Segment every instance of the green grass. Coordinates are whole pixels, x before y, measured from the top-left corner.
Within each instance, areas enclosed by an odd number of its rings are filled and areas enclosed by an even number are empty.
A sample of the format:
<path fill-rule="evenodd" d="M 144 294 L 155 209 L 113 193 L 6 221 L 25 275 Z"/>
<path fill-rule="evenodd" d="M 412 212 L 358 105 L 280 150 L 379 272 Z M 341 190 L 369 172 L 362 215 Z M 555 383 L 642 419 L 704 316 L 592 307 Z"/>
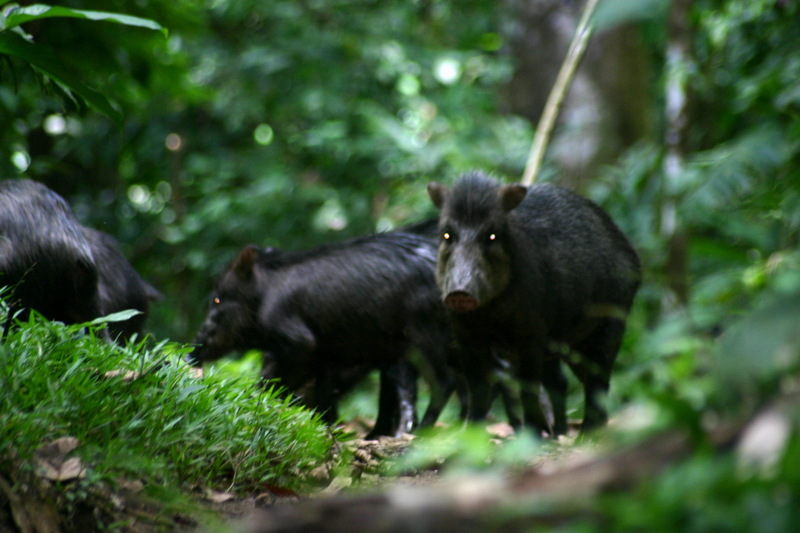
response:
<path fill-rule="evenodd" d="M 231 490 L 243 493 L 263 491 L 265 485 L 304 490 L 310 470 L 330 459 L 334 439 L 318 416 L 281 398 L 275 390 L 261 390 L 252 379 L 211 374 L 199 380 L 192 377 L 182 360 L 188 348 L 165 341 L 153 346 L 141 341 L 121 348 L 96 337 L 91 328 L 50 323 L 34 316 L 30 321 L 13 327 L 0 344 L 0 467 L 7 468 L 10 460 L 29 464 L 37 447 L 62 436 L 78 437 L 81 445 L 74 451 L 88 467 L 88 480 L 139 479 L 153 485 L 168 485 L 184 490 L 199 489 Z M 135 379 L 109 372 L 136 371 Z"/>

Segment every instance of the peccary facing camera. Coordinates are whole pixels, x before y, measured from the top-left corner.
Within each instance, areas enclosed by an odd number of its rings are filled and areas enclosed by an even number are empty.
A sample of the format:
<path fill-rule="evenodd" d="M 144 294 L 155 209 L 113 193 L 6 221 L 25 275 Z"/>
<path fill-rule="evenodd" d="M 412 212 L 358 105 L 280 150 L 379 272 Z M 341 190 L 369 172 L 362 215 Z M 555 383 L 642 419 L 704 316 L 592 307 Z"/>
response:
<path fill-rule="evenodd" d="M 479 172 L 466 173 L 451 188 L 435 183 L 428 184 L 429 196 L 440 211 L 439 229 L 441 234 L 436 277 L 444 303 L 451 310 L 459 352 L 458 361 L 465 376 L 469 392 L 468 418 L 476 421 L 485 417 L 489 407 L 493 349 L 506 354 L 521 384 L 525 424 L 554 436 L 566 432 L 566 381 L 559 362 L 565 359 L 585 388 L 584 430 L 605 424 L 608 415 L 601 401 L 609 387 L 610 374 L 624 333 L 626 317 L 638 287 L 642 268 L 634 248 L 602 208 L 574 193 L 552 185 L 502 185 Z M 540 406 L 538 392 L 541 384 L 546 388 L 553 410 L 552 426 Z"/>

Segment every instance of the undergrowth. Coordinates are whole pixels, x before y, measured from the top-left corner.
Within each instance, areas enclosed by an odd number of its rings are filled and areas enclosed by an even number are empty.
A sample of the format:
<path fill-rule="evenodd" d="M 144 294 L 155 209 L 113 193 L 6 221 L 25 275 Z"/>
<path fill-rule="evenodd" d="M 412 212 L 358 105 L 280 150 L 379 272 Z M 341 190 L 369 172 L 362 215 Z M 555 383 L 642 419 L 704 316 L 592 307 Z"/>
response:
<path fill-rule="evenodd" d="M 76 437 L 80 443 L 75 453 L 85 464 L 87 480 L 137 479 L 153 485 L 172 486 L 181 490 L 204 489 L 255 492 L 273 485 L 301 491 L 309 480 L 309 471 L 331 459 L 334 439 L 318 415 L 290 403 L 274 390 L 257 387 L 252 379 L 210 375 L 197 380 L 182 361 L 188 347 L 172 343 L 132 342 L 122 348 L 96 336 L 98 325 L 70 326 L 52 323 L 33 315 L 29 321 L 15 324 L 0 342 L 0 466 L 31 463 L 35 450 L 43 444 L 65 436 Z"/>

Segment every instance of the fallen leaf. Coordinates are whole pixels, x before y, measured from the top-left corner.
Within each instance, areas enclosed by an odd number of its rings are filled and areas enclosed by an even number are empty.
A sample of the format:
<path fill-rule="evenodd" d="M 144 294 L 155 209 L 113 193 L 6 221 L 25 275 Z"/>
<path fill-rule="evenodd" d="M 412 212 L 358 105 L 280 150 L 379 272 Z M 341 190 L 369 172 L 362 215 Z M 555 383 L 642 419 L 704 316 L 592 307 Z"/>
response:
<path fill-rule="evenodd" d="M 129 491 L 135 493 L 140 492 L 144 487 L 144 483 L 140 480 L 130 480 L 122 478 L 117 478 L 117 485 L 119 489 Z"/>
<path fill-rule="evenodd" d="M 779 409 L 772 409 L 760 414 L 746 426 L 737 447 L 737 453 L 740 470 L 749 473 L 757 473 L 767 476 L 773 475 L 780 459 L 784 456 L 785 450 L 792 432 L 792 422 L 789 414 Z"/>
<path fill-rule="evenodd" d="M 285 497 L 300 498 L 300 496 L 297 492 L 293 490 L 288 488 L 265 483 L 264 486 L 265 489 L 276 496 L 281 497 Z"/>
<path fill-rule="evenodd" d="M 63 462 L 60 469 L 58 481 L 63 481 L 80 477 L 85 477 L 85 470 L 79 457 L 72 457 Z"/>
<path fill-rule="evenodd" d="M 351 486 L 352 484 L 352 478 L 348 476 L 336 476 L 326 488 L 321 491 L 321 495 L 330 496 L 339 492 Z"/>
<path fill-rule="evenodd" d="M 122 381 L 129 382 L 139 378 L 140 376 L 139 372 L 128 370 L 115 370 L 111 371 L 105 372 L 104 376 L 107 378 L 122 377 Z"/>
<path fill-rule="evenodd" d="M 46 450 L 65 455 L 76 449 L 80 445 L 80 441 L 76 437 L 66 436 L 57 439 L 48 444 L 41 447 L 37 450 L 37 452 Z"/>
<path fill-rule="evenodd" d="M 515 431 L 513 427 L 507 423 L 503 422 L 500 422 L 495 424 L 489 425 L 486 429 L 489 434 L 495 437 L 502 439 L 506 439 L 514 435 Z"/>
<path fill-rule="evenodd" d="M 208 500 L 215 503 L 223 503 L 235 499 L 236 497 L 234 494 L 226 492 L 214 491 L 210 491 L 210 493 L 207 497 Z"/>
<path fill-rule="evenodd" d="M 67 458 L 66 455 L 76 449 L 80 443 L 77 438 L 68 436 L 60 438 L 39 447 L 34 453 L 34 461 L 38 476 L 55 481 L 65 481 L 85 477 L 86 473 L 80 458 L 76 457 Z"/>

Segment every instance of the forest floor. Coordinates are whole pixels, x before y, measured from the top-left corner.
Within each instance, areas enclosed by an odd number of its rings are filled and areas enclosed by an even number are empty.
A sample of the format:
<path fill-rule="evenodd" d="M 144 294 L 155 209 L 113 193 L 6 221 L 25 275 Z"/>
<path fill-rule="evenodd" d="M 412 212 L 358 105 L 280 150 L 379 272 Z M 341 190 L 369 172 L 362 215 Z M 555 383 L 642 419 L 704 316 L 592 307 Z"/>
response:
<path fill-rule="evenodd" d="M 318 487 L 300 494 L 284 487 L 266 486 L 257 494 L 199 490 L 189 494 L 169 494 L 135 480 L 120 480 L 106 486 L 93 485 L 67 517 L 57 514 L 65 509 L 64 501 L 58 502 L 58 484 L 26 469 L 18 469 L 8 478 L 0 472 L 0 532 L 39 533 L 117 531 L 128 533 L 184 532 L 201 533 L 409 533 L 521 533 L 537 529 L 563 530 L 597 518 L 597 495 L 628 494 L 690 456 L 697 445 L 696 438 L 684 427 L 623 436 L 625 432 L 637 433 L 636 413 L 627 409 L 609 422 L 610 431 L 600 431 L 587 437 L 577 437 L 575 428 L 557 441 L 539 442 L 514 433 L 508 425 L 500 423 L 476 428 L 454 428 L 432 435 L 364 440 L 364 427 L 352 426 L 346 429 L 354 438 L 342 439 L 330 464 L 320 466 L 311 473 Z M 731 451 L 752 437 L 768 418 L 798 404 L 796 395 L 751 418 L 712 421 L 704 431 L 704 450 Z M 458 457 L 452 449 L 423 456 L 423 462 L 404 461 L 428 444 L 437 445 L 446 440 L 469 444 L 462 450 L 473 451 L 475 441 L 483 444 L 471 467 L 458 469 Z M 63 451 L 43 458 L 56 467 L 63 479 L 70 462 Z M 516 448 L 514 461 L 501 458 L 502 453 Z M 385 468 L 402 457 L 403 470 Z M 755 459 L 765 460 L 761 451 Z"/>
<path fill-rule="evenodd" d="M 407 453 L 415 439 L 436 439 L 406 435 L 399 438 L 382 437 L 376 440 L 364 440 L 367 424 L 357 421 L 344 429 L 354 438 L 341 442 L 338 454 L 349 459 L 349 466 L 342 468 L 340 460 L 319 467 L 311 475 L 318 480 L 318 488 L 301 495 L 284 487 L 266 486 L 260 494 L 243 495 L 233 492 L 201 491 L 188 495 L 161 495 L 137 480 L 117 480 L 114 486 L 94 487 L 86 503 L 74 508 L 71 518 L 57 515 L 63 504 L 53 505 L 58 497 L 51 481 L 29 478 L 27 494 L 15 494 L 11 488 L 15 481 L 20 487 L 20 479 L 5 480 L 0 475 L 0 504 L 5 496 L 8 506 L 0 505 L 0 532 L 51 533 L 62 531 L 98 532 L 98 523 L 118 525 L 117 531 L 136 533 L 151 533 L 167 531 L 218 532 L 350 531 L 352 524 L 327 527 L 324 523 L 305 530 L 305 507 L 317 505 L 330 505 L 335 509 L 313 514 L 316 520 L 328 513 L 341 518 L 345 513 L 356 512 L 357 517 L 398 513 L 401 521 L 419 509 L 405 511 L 406 502 L 397 507 L 398 490 L 415 501 L 421 499 L 445 497 L 436 505 L 449 510 L 452 502 L 461 498 L 465 484 L 452 478 L 443 466 L 445 459 L 433 460 L 426 466 L 398 472 L 387 469 L 387 464 Z M 541 448 L 522 469 L 529 472 L 553 472 L 565 465 L 573 465 L 591 455 L 591 446 L 575 444 L 573 437 L 562 437 L 561 441 L 548 444 L 544 453 Z M 466 498 L 493 498 L 492 490 L 500 469 L 487 477 L 472 476 L 471 492 Z M 486 439 L 495 445 L 511 443 L 516 437 L 508 424 L 499 423 L 486 426 Z M 357 511 L 364 503 L 362 498 L 368 498 L 366 514 Z M 284 513 L 300 513 L 284 520 Z M 421 531 L 437 531 L 436 527 Z M 504 470 L 502 476 L 511 479 Z M 51 463 L 58 458 L 50 457 Z"/>
<path fill-rule="evenodd" d="M 360 436 L 345 442 L 346 453 L 352 456 L 349 470 L 321 480 L 319 489 L 303 496 L 286 492 L 276 487 L 265 493 L 243 499 L 224 495 L 210 495 L 204 500 L 218 513 L 231 519 L 235 531 L 263 531 L 250 525 L 251 517 L 259 515 L 258 509 L 268 509 L 274 506 L 294 505 L 313 500 L 338 499 L 380 494 L 398 487 L 416 490 L 451 486 L 454 478 L 458 484 L 458 478 L 443 472 L 445 459 L 434 460 L 426 467 L 393 472 L 386 468 L 387 463 L 407 453 L 417 437 L 408 433 L 398 438 L 384 437 L 374 440 L 364 440 L 367 426 L 361 420 L 348 425 L 349 430 Z M 523 468 L 528 471 L 536 471 L 549 474 L 563 468 L 583 462 L 594 455 L 591 445 L 576 445 L 574 436 L 563 437 L 557 442 L 550 445 L 547 452 L 537 454 Z M 499 446 L 510 439 L 515 438 L 513 429 L 506 423 L 496 423 L 486 426 L 487 438 Z M 491 482 L 486 489 L 491 491 Z M 287 531 L 296 531 L 290 527 Z M 330 530 L 339 531 L 338 527 Z"/>

